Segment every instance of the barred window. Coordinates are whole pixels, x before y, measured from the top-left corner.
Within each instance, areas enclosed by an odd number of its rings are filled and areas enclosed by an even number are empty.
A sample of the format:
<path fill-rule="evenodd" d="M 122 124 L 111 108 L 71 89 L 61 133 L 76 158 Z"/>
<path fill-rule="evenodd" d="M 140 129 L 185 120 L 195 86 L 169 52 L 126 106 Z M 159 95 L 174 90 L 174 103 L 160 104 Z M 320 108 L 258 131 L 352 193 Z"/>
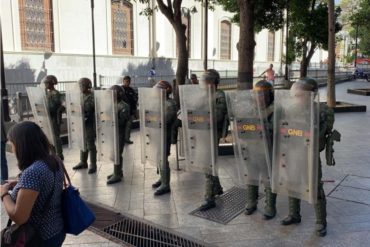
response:
<path fill-rule="evenodd" d="M 52 5 L 51 0 L 19 0 L 20 25 L 22 50 L 45 51 L 54 51 L 54 41 L 53 24 L 53 20 Z"/>
<path fill-rule="evenodd" d="M 268 44 L 267 61 L 274 61 L 275 55 L 275 32 L 268 32 Z"/>
<path fill-rule="evenodd" d="M 220 59 L 226 59 L 230 60 L 231 58 L 231 23 L 228 21 L 222 21 L 221 24 L 220 52 Z"/>
<path fill-rule="evenodd" d="M 120 1 L 118 2 L 112 2 L 111 8 L 112 16 L 112 31 L 113 53 L 116 54 L 133 55 L 134 48 L 133 31 L 133 9 L 132 4 L 127 1 Z"/>

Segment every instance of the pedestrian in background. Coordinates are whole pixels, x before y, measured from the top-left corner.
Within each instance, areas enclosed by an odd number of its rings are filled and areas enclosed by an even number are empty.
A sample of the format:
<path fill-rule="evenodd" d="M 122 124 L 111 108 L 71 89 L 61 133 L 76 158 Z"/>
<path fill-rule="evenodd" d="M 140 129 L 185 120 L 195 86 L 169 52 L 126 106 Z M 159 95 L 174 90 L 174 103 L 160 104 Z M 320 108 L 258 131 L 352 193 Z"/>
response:
<path fill-rule="evenodd" d="M 130 86 L 131 82 L 131 80 L 130 76 L 125 76 L 123 79 L 123 87 L 125 91 L 126 99 L 127 102 L 124 103 L 127 103 L 130 107 L 130 117 L 126 125 L 125 130 L 125 143 L 128 144 L 133 144 L 133 141 L 130 140 L 132 125 L 134 119 L 135 119 L 137 108 L 138 97 L 138 93 Z"/>
<path fill-rule="evenodd" d="M 270 85 L 274 85 L 275 77 L 275 71 L 273 69 L 273 64 L 270 64 L 270 67 L 267 69 L 262 73 L 261 73 L 260 77 L 265 74 L 266 74 L 266 80 L 270 83 L 272 84 Z"/>

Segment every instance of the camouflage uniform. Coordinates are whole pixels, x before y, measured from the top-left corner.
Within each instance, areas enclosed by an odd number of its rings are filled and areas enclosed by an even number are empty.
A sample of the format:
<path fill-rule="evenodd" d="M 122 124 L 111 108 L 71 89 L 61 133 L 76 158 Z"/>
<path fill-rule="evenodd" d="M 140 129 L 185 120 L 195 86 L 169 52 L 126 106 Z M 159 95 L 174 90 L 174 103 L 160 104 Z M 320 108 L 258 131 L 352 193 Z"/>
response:
<path fill-rule="evenodd" d="M 320 115 L 319 138 L 319 152 L 324 151 L 327 139 L 327 134 L 332 130 L 334 123 L 334 111 L 325 104 L 320 104 Z M 315 204 L 316 220 L 317 228 L 320 225 L 326 227 L 327 224 L 326 219 L 326 200 L 325 193 L 323 187 L 323 182 L 321 181 L 322 177 L 322 167 L 320 155 L 318 153 L 319 157 L 318 178 L 318 193 L 317 203 Z M 300 221 L 301 217 L 300 212 L 300 200 L 296 198 L 289 197 L 289 216 Z"/>
<path fill-rule="evenodd" d="M 95 110 L 94 93 L 89 93 L 87 94 L 83 94 L 83 108 L 84 112 L 85 122 L 86 140 L 86 151 L 80 151 L 80 162 L 79 166 L 87 167 L 87 160 L 90 152 L 90 164 L 89 173 L 95 173 L 97 164 L 96 162 L 97 156 L 97 151 L 95 143 L 96 138 L 95 119 Z M 76 169 L 77 167 L 73 168 Z"/>
<path fill-rule="evenodd" d="M 173 144 L 175 140 L 172 140 L 173 135 L 172 134 L 174 130 L 175 126 L 173 125 L 176 123 L 178 107 L 174 99 L 172 99 L 167 96 L 166 105 L 166 163 L 164 167 L 160 170 L 160 178 L 158 182 L 153 185 L 154 188 L 158 186 L 158 188 L 155 193 L 155 195 L 161 195 L 170 192 L 170 168 L 168 158 L 170 155 L 171 144 Z"/>
<path fill-rule="evenodd" d="M 111 184 L 116 183 L 121 181 L 123 177 L 123 168 L 122 170 L 123 162 L 123 158 L 122 156 L 124 148 L 125 142 L 125 131 L 126 125 L 129 120 L 130 114 L 130 108 L 128 104 L 126 103 L 121 99 L 117 103 L 118 126 L 119 144 L 119 164 L 114 164 L 114 173 L 106 178 L 108 179 L 107 184 Z"/>
<path fill-rule="evenodd" d="M 55 90 L 46 90 L 46 94 L 48 110 L 50 115 L 53 132 L 56 142 L 55 150 L 57 155 L 63 160 L 64 160 L 62 145 L 62 142 L 60 136 L 60 129 L 62 122 L 62 114 L 65 108 L 62 104 L 62 98 L 60 92 L 54 89 Z"/>
<path fill-rule="evenodd" d="M 325 236 L 327 223 L 326 218 L 326 200 L 325 193 L 323 188 L 322 175 L 322 168 L 320 156 L 320 152 L 326 149 L 332 150 L 332 146 L 327 145 L 328 140 L 332 133 L 334 122 L 334 111 L 330 108 L 324 103 L 320 103 L 319 122 L 319 152 L 317 155 L 319 156 L 318 175 L 318 181 L 317 192 L 318 197 L 315 205 L 316 219 L 316 231 L 319 236 Z M 289 225 L 293 223 L 301 223 L 300 206 L 300 199 L 289 197 L 289 216 L 282 221 L 282 225 Z M 308 78 L 303 78 L 294 84 L 292 88 L 296 85 L 298 89 L 300 86 L 302 90 L 313 91 L 317 90 L 317 82 L 312 79 Z M 327 165 L 333 165 L 330 160 L 327 159 Z"/>
<path fill-rule="evenodd" d="M 227 109 L 225 93 L 221 90 L 217 90 L 215 95 L 216 99 L 216 104 L 215 108 L 216 112 L 217 132 L 217 144 L 219 143 L 220 139 L 226 137 L 228 124 L 227 115 Z M 208 174 L 206 174 L 206 189 L 205 200 L 208 202 L 214 202 L 215 196 L 223 194 L 223 189 L 220 183 L 219 177 Z"/>
<path fill-rule="evenodd" d="M 264 215 L 265 219 L 272 219 L 276 214 L 276 200 L 277 194 L 272 192 L 271 185 L 267 181 L 263 181 L 265 196 L 265 208 Z M 253 185 L 247 185 L 247 197 L 246 214 L 249 215 L 253 213 L 257 209 L 258 199 L 258 194 L 259 186 Z M 267 135 L 269 135 L 268 140 L 272 142 L 270 144 L 272 148 L 273 124 L 273 112 L 274 106 L 272 102 L 267 109 L 267 117 L 264 122 L 267 130 Z M 272 149 L 270 151 L 270 157 L 272 157 Z"/>

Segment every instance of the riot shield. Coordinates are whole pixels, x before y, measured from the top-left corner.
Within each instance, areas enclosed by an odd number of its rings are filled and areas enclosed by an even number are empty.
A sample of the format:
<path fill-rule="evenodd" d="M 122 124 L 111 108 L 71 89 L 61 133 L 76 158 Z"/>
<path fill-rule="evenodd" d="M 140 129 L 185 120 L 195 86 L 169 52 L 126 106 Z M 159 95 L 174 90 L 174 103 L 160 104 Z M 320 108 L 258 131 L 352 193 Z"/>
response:
<path fill-rule="evenodd" d="M 86 149 L 85 136 L 84 114 L 83 105 L 83 96 L 79 90 L 66 90 L 66 104 L 67 118 L 68 136 L 68 140 L 69 148 L 77 148 L 83 151 L 87 150 Z"/>
<path fill-rule="evenodd" d="M 144 165 L 147 162 L 157 167 L 160 171 L 166 162 L 166 129 L 165 131 L 166 125 L 165 110 L 166 94 L 165 90 L 161 90 L 156 88 L 139 88 L 139 106 L 140 124 L 141 150 L 141 160 Z"/>
<path fill-rule="evenodd" d="M 99 161 L 115 162 L 114 163 L 119 165 L 119 150 L 118 127 L 117 104 L 115 91 L 109 90 L 94 90 L 95 106 L 96 126 L 96 130 L 97 150 L 98 154 L 97 156 Z"/>
<path fill-rule="evenodd" d="M 288 90 L 280 90 L 275 92 L 274 126 L 272 184 L 272 188 L 274 192 L 280 194 L 304 200 L 310 203 L 315 203 L 317 199 L 318 158 L 319 154 L 318 148 L 319 108 L 318 95 L 312 92 L 302 92 L 294 93 Z"/>
<path fill-rule="evenodd" d="M 197 85 L 182 85 L 179 87 L 180 97 L 180 102 L 182 111 L 181 115 L 182 119 L 183 131 L 185 147 L 185 151 L 186 169 L 193 171 L 200 172 L 216 176 L 217 174 L 217 163 L 216 163 L 218 147 L 217 142 L 217 132 L 215 110 L 215 89 L 211 85 L 206 88 L 202 88 Z"/>
<path fill-rule="evenodd" d="M 56 142 L 55 135 L 54 135 L 51 121 L 48 109 L 47 104 L 45 89 L 44 89 L 40 87 L 27 87 L 26 89 L 29 100 L 33 114 L 35 122 L 38 124 L 43 131 L 47 137 L 49 141 L 54 147 L 56 146 Z"/>
<path fill-rule="evenodd" d="M 231 121 L 231 125 L 233 140 L 234 152 L 236 160 L 235 166 L 231 166 L 232 169 L 229 169 L 229 174 L 234 178 L 236 183 L 240 185 L 258 185 L 261 183 L 270 187 L 271 163 L 272 141 L 272 112 L 271 107 L 267 108 L 263 94 L 249 90 L 239 90 L 227 93 L 227 102 L 229 117 Z"/>

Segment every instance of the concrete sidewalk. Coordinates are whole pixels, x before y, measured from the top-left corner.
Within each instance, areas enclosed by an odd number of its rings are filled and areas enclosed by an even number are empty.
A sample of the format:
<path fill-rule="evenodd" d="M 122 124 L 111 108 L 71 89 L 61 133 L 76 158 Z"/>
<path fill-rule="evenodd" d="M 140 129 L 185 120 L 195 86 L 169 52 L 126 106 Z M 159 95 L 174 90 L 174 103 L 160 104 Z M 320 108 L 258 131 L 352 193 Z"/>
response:
<path fill-rule="evenodd" d="M 79 187 L 81 194 L 89 200 L 99 202 L 123 212 L 131 214 L 171 229 L 218 246 L 369 246 L 370 240 L 370 108 L 370 97 L 346 94 L 347 88 L 357 88 L 370 87 L 370 83 L 361 81 L 337 84 L 337 100 L 367 105 L 368 113 L 344 113 L 336 114 L 335 129 L 342 133 L 342 142 L 335 144 L 336 167 L 323 166 L 323 180 L 334 180 L 334 182 L 326 182 L 324 186 L 327 194 L 342 182 L 342 185 L 352 178 L 357 185 L 348 190 L 348 187 L 338 186 L 344 190 L 336 192 L 327 198 L 328 222 L 328 235 L 323 238 L 316 237 L 314 232 L 315 222 L 315 216 L 313 206 L 302 201 L 302 223 L 295 226 L 281 226 L 280 221 L 288 212 L 287 197 L 278 197 L 277 205 L 278 213 L 276 218 L 268 222 L 262 219 L 263 198 L 260 202 L 258 212 L 251 216 L 239 215 L 226 226 L 189 215 L 203 200 L 205 175 L 175 170 L 175 159 L 173 154 L 170 159 L 171 170 L 171 194 L 154 198 L 151 184 L 157 180 L 158 176 L 154 167 L 142 165 L 140 161 L 140 145 L 139 132 L 134 132 L 132 136 L 134 144 L 126 146 L 124 153 L 124 182 L 110 186 L 106 186 L 106 178 L 113 170 L 113 164 L 99 163 L 97 175 L 88 175 L 87 170 L 75 172 L 71 169 L 79 160 L 79 150 L 69 150 L 65 147 L 65 164 L 75 186 Z M 90 232 L 87 232 L 77 237 L 68 237 L 64 246 L 117 246 Z M 233 156 L 220 156 L 221 167 L 220 176 L 224 191 L 235 185 L 226 168 L 235 161 Z M 14 157 L 8 153 L 9 164 L 12 176 L 16 173 Z M 325 98 L 326 92 L 322 89 L 320 98 Z M 366 177 L 361 180 L 357 180 L 357 176 Z"/>

